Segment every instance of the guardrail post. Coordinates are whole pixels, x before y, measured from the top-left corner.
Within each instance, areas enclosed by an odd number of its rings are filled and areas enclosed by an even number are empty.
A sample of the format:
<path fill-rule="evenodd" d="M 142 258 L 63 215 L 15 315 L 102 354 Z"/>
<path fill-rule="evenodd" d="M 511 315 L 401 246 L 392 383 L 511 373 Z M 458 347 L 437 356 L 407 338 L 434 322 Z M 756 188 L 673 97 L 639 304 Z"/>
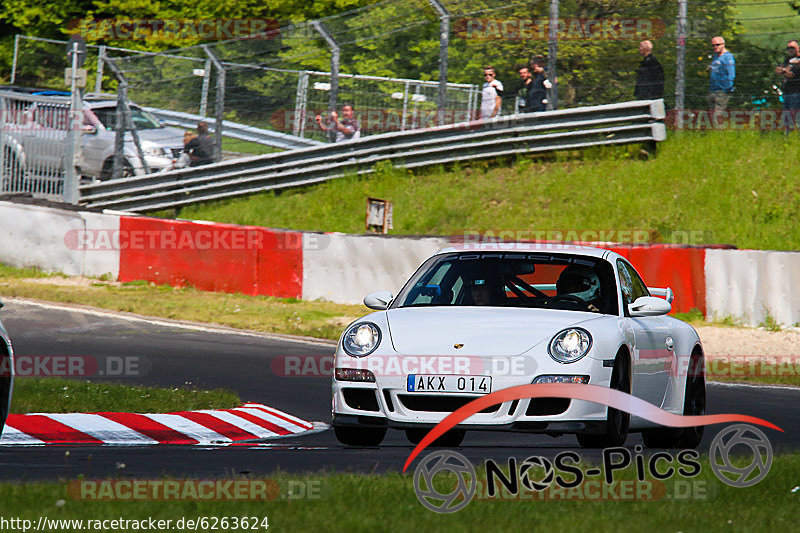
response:
<path fill-rule="evenodd" d="M 447 79 L 448 57 L 450 17 L 449 13 L 445 7 L 437 0 L 428 0 L 431 5 L 435 8 L 440 17 L 440 39 L 439 62 L 439 76 L 438 99 L 437 103 L 438 111 L 438 125 L 443 125 L 445 122 L 445 113 L 447 102 Z"/>
<path fill-rule="evenodd" d="M 550 5 L 549 31 L 548 54 L 548 70 L 547 75 L 552 84 L 548 99 L 547 110 L 554 110 L 558 108 L 558 93 L 557 70 L 556 62 L 557 60 L 557 49 L 558 39 L 557 34 L 559 18 L 559 0 L 551 0 Z"/>
<path fill-rule="evenodd" d="M 137 131 L 131 119 L 131 114 L 127 95 L 128 83 L 127 79 L 119 68 L 110 58 L 104 57 L 103 59 L 106 63 L 118 81 L 117 100 L 117 112 L 115 134 L 115 146 L 113 163 L 112 178 L 115 179 L 121 178 L 124 165 L 124 138 L 126 131 L 130 131 L 140 160 L 145 174 L 149 174 L 149 166 L 145 158 Z"/>
<path fill-rule="evenodd" d="M 329 97 L 329 112 L 337 109 L 339 77 L 340 48 L 338 44 L 322 25 L 319 21 L 311 21 L 311 24 L 327 43 L 331 51 L 331 85 Z"/>
<path fill-rule="evenodd" d="M 687 0 L 678 0 L 678 7 L 677 33 L 676 48 L 677 48 L 676 69 L 675 109 L 681 110 L 684 109 L 685 97 L 685 50 L 687 26 Z"/>
<path fill-rule="evenodd" d="M 210 50 L 205 44 L 202 48 L 208 57 L 213 63 L 217 71 L 215 112 L 215 131 L 214 154 L 214 161 L 221 161 L 222 157 L 222 138 L 224 107 L 225 85 L 225 70 L 220 60 Z"/>

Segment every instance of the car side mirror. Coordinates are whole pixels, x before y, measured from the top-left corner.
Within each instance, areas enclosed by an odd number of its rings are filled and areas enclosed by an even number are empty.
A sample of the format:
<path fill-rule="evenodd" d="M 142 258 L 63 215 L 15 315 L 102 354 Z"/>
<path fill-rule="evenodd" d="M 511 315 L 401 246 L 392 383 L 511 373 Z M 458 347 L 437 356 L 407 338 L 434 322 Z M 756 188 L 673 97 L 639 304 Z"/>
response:
<path fill-rule="evenodd" d="M 671 304 L 664 299 L 651 296 L 643 296 L 638 298 L 632 303 L 627 306 L 632 317 L 656 316 L 665 315 L 671 311 Z"/>
<path fill-rule="evenodd" d="M 88 124 L 82 126 L 82 131 L 83 133 L 92 135 L 97 133 L 97 129 L 94 125 Z"/>
<path fill-rule="evenodd" d="M 377 291 L 379 292 L 374 292 L 366 296 L 363 301 L 364 305 L 371 309 L 378 310 L 386 310 L 394 297 L 390 291 Z"/>

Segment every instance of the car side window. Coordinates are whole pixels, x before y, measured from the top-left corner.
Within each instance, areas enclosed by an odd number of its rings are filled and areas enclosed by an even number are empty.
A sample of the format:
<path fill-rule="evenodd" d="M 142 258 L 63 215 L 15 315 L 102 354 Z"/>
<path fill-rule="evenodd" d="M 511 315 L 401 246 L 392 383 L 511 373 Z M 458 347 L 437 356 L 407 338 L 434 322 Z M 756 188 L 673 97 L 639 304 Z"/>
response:
<path fill-rule="evenodd" d="M 649 292 L 644 283 L 633 267 L 623 260 L 618 260 L 617 264 L 620 280 L 620 285 L 623 296 L 623 304 L 627 309 L 627 305 L 633 302 L 638 298 L 644 296 L 649 296 Z"/>

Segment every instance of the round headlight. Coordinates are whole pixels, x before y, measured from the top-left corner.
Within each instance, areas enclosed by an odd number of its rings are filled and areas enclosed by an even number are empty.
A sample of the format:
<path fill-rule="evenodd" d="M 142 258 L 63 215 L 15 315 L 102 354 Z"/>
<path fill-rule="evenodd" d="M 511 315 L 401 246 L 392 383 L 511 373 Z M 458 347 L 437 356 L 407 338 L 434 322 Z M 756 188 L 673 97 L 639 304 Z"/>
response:
<path fill-rule="evenodd" d="M 592 344 L 592 338 L 588 331 L 578 328 L 570 328 L 560 332 L 554 336 L 549 345 L 549 352 L 552 358 L 561 363 L 571 363 L 579 360 L 588 352 Z"/>
<path fill-rule="evenodd" d="M 346 353 L 354 357 L 363 357 L 368 355 L 374 351 L 380 343 L 381 335 L 379 328 L 375 324 L 367 322 L 362 322 L 350 326 L 346 331 L 343 338 L 342 346 Z"/>

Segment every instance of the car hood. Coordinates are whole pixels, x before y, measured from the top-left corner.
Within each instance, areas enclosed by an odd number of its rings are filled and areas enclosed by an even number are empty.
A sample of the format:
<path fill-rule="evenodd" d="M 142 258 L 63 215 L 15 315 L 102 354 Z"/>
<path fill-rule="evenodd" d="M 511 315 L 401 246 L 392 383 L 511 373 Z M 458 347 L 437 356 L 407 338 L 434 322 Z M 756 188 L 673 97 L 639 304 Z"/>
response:
<path fill-rule="evenodd" d="M 165 127 L 161 128 L 144 130 L 138 130 L 137 132 L 141 140 L 153 142 L 163 147 L 183 147 L 183 131 L 172 127 Z M 129 133 L 126 137 L 129 137 Z"/>
<path fill-rule="evenodd" d="M 548 341 L 556 333 L 562 329 L 601 318 L 599 314 L 587 312 L 493 307 L 430 307 L 426 308 L 403 308 L 388 310 L 386 314 L 391 340 L 395 351 L 403 355 L 423 356 L 440 355 L 491 356 L 510 356 L 522 354 L 543 341 Z M 456 344 L 463 344 L 463 348 L 455 349 Z"/>

